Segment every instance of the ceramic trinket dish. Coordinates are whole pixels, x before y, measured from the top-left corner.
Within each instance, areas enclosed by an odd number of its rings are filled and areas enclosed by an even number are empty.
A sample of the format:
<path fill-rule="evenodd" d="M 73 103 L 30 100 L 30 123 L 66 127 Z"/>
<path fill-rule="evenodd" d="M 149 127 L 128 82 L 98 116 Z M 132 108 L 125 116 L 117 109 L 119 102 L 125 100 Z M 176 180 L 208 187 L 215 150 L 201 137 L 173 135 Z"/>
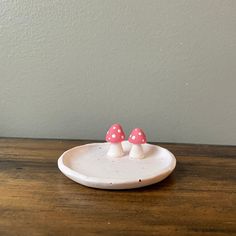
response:
<path fill-rule="evenodd" d="M 106 135 L 106 140 L 109 142 L 101 143 L 93 143 L 75 147 L 64 152 L 58 160 L 58 167 L 64 175 L 76 182 L 89 187 L 104 189 L 128 189 L 141 187 L 156 183 L 166 178 L 174 169 L 176 165 L 176 160 L 173 154 L 166 149 L 159 146 L 146 143 L 146 137 L 142 129 L 137 128 L 132 131 L 128 141 L 123 141 L 126 137 L 120 124 L 114 124 L 109 130 Z"/>

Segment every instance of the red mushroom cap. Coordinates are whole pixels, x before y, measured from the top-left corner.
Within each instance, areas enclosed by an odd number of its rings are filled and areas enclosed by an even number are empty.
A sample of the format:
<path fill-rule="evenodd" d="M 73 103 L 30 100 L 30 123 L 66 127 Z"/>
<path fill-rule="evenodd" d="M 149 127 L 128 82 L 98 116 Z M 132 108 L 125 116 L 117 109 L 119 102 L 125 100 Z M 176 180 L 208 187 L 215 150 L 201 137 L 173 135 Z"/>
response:
<path fill-rule="evenodd" d="M 130 143 L 137 144 L 142 144 L 146 143 L 146 136 L 142 129 L 138 128 L 135 128 L 131 133 L 128 140 Z"/>
<path fill-rule="evenodd" d="M 113 124 L 108 131 L 106 135 L 106 140 L 107 142 L 116 143 L 124 141 L 125 137 L 125 134 L 120 124 Z"/>

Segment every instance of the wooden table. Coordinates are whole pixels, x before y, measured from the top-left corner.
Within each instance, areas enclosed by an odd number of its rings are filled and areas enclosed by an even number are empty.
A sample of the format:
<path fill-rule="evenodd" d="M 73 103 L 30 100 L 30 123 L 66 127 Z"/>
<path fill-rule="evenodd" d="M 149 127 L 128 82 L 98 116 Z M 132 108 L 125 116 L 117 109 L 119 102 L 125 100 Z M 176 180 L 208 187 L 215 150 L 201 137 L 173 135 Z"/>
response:
<path fill-rule="evenodd" d="M 177 160 L 177 166 L 173 174 L 165 180 L 157 184 L 140 189 L 120 191 L 111 191 L 88 188 L 80 185 L 65 177 L 57 168 L 57 159 L 64 151 L 72 147 L 90 142 L 88 141 L 48 140 L 16 139 L 2 139 L 0 141 L 0 235 L 82 235 L 133 235 L 221 235 L 236 235 L 236 146 L 220 146 L 173 144 L 159 144 L 175 153 Z"/>

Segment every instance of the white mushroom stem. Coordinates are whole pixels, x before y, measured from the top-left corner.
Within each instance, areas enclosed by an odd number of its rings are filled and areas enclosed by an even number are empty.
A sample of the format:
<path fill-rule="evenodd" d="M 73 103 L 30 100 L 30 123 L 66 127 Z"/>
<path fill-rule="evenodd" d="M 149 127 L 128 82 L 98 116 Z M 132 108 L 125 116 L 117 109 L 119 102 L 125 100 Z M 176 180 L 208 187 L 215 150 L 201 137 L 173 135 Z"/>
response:
<path fill-rule="evenodd" d="M 141 144 L 132 144 L 132 147 L 129 154 L 130 158 L 136 159 L 140 159 L 144 157 L 144 154 L 143 149 Z"/>
<path fill-rule="evenodd" d="M 120 157 L 124 155 L 124 152 L 122 147 L 121 142 L 117 142 L 119 143 L 110 143 L 110 145 L 109 149 L 107 153 L 108 156 L 113 157 Z"/>

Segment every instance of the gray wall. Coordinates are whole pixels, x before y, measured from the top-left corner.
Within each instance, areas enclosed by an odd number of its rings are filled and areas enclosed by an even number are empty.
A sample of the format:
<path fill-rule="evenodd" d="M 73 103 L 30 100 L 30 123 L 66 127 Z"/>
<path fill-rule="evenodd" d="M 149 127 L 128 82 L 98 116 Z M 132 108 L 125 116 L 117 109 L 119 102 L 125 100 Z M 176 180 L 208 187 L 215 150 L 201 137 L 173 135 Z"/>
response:
<path fill-rule="evenodd" d="M 17 137 L 103 139 L 106 130 L 113 122 L 120 122 L 128 133 L 134 127 L 141 127 L 146 131 L 150 141 L 158 141 L 221 144 L 236 144 L 236 93 L 236 1 L 221 0 L 181 1 L 170 0 L 156 1 L 138 0 L 128 1 L 90 1 L 42 0 L 38 1 L 19 0 L 15 1 L 0 1 L 0 136 Z"/>

